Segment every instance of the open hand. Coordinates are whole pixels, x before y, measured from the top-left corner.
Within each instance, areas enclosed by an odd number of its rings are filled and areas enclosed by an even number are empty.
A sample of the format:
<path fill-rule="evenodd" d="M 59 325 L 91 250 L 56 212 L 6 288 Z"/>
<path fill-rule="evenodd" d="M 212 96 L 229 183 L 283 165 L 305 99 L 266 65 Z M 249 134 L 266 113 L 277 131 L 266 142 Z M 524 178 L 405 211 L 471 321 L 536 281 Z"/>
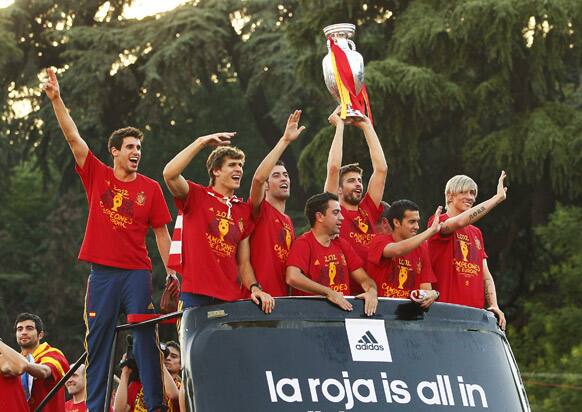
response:
<path fill-rule="evenodd" d="M 220 132 L 204 136 L 197 138 L 206 146 L 214 147 L 221 146 L 227 146 L 231 144 L 231 140 L 236 134 L 236 132 Z"/>
<path fill-rule="evenodd" d="M 328 118 L 328 122 L 332 125 L 337 128 L 339 125 L 343 126 L 345 121 L 340 117 L 341 107 L 342 106 L 337 106 Z"/>
<path fill-rule="evenodd" d="M 302 112 L 301 110 L 295 110 L 291 115 L 290 113 L 287 123 L 285 131 L 283 137 L 286 141 L 291 142 L 297 139 L 301 133 L 307 127 L 303 126 L 299 127 L 299 123 Z"/>
<path fill-rule="evenodd" d="M 360 299 L 364 299 L 364 311 L 367 316 L 371 316 L 375 314 L 377 307 L 378 303 L 378 299 L 377 292 L 375 288 L 369 288 L 367 291 L 356 296 L 356 298 Z"/>
<path fill-rule="evenodd" d="M 434 214 L 433 221 L 430 228 L 431 232 L 435 234 L 440 232 L 440 231 L 442 227 L 442 222 L 440 222 L 440 216 L 442 212 L 442 206 L 438 206 Z"/>
<path fill-rule="evenodd" d="M 331 288 L 326 296 L 327 300 L 328 300 L 338 306 L 342 309 L 347 311 L 351 311 L 353 308 L 351 304 L 347 301 L 342 293 L 334 291 Z"/>
<path fill-rule="evenodd" d="M 497 196 L 501 202 L 505 200 L 507 196 L 507 187 L 504 186 L 504 181 L 506 177 L 506 173 L 502 170 L 501 174 L 498 181 L 497 190 Z"/>

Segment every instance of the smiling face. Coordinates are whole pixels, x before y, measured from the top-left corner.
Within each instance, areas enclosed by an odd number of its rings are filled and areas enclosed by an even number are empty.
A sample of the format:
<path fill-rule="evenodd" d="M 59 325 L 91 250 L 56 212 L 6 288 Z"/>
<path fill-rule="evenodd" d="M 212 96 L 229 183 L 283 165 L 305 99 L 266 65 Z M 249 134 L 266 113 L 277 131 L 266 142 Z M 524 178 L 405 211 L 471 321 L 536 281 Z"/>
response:
<path fill-rule="evenodd" d="M 317 212 L 316 217 L 317 222 L 324 231 L 324 232 L 330 236 L 334 236 L 340 233 L 340 229 L 344 218 L 342 214 L 339 202 L 335 200 L 329 200 L 327 204 L 327 208 L 324 213 Z"/>
<path fill-rule="evenodd" d="M 400 221 L 396 218 L 393 219 L 394 228 L 393 232 L 393 236 L 398 240 L 402 240 L 411 238 L 417 234 L 420 226 L 420 218 L 419 211 L 406 210 L 402 219 L 402 221 Z"/>
<path fill-rule="evenodd" d="M 85 381 L 84 377 L 85 369 L 85 365 L 82 363 L 72 376 L 66 381 L 65 385 L 68 393 L 72 396 L 77 394 L 83 391 L 85 387 Z"/>
<path fill-rule="evenodd" d="M 119 168 L 128 174 L 137 173 L 138 168 L 141 157 L 141 140 L 135 137 L 124 137 L 120 149 L 113 147 L 110 149 L 114 160 L 114 167 Z"/>
<path fill-rule="evenodd" d="M 244 159 L 236 159 L 226 156 L 223 160 L 222 166 L 220 168 L 212 170 L 214 177 L 214 182 L 213 186 L 216 188 L 222 188 L 228 191 L 234 191 L 240 187 L 243 174 Z"/>
<path fill-rule="evenodd" d="M 266 183 L 267 196 L 274 198 L 278 200 L 285 200 L 289 198 L 290 194 L 290 181 L 288 173 L 285 167 L 281 165 L 276 165 L 272 170 Z"/>
<path fill-rule="evenodd" d="M 363 190 L 362 175 L 357 172 L 347 172 L 342 176 L 340 186 L 338 190 L 338 195 L 342 201 L 348 204 L 355 206 L 359 205 L 360 201 L 362 200 L 363 194 Z"/>
<path fill-rule="evenodd" d="M 17 323 L 16 328 L 16 339 L 17 343 L 21 348 L 25 349 L 32 350 L 37 347 L 40 343 L 40 341 L 44 335 L 44 332 L 38 332 L 36 326 L 35 322 L 32 320 L 24 320 Z"/>
<path fill-rule="evenodd" d="M 463 212 L 471 208 L 475 202 L 476 198 L 476 190 L 468 190 L 461 192 L 447 195 L 447 209 L 454 213 L 458 214 Z"/>

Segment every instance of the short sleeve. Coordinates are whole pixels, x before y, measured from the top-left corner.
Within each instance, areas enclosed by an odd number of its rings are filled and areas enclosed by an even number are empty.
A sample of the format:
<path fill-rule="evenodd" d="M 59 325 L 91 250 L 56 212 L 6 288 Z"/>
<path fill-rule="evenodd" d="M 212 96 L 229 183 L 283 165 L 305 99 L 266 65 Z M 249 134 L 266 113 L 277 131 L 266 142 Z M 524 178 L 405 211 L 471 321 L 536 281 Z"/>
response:
<path fill-rule="evenodd" d="M 346 258 L 348 270 L 350 273 L 360 268 L 364 268 L 364 262 L 361 257 L 357 254 L 349 242 L 342 238 L 340 240 L 341 248 Z"/>
<path fill-rule="evenodd" d="M 186 198 L 182 199 L 174 197 L 174 202 L 177 208 L 183 212 L 183 213 L 187 213 L 192 204 L 193 205 L 196 204 L 196 201 L 204 190 L 202 186 L 189 180 L 187 181 L 189 188 L 188 194 L 187 194 Z"/>
<path fill-rule="evenodd" d="M 452 235 L 453 233 L 446 234 L 442 234 L 439 232 L 432 236 L 429 240 L 431 242 L 444 242 L 444 243 L 448 242 L 453 238 Z M 447 214 L 441 214 L 440 219 L 441 223 L 450 218 Z M 427 228 L 429 228 L 432 224 L 434 220 L 434 215 L 432 215 L 428 220 L 427 224 Z"/>
<path fill-rule="evenodd" d="M 169 223 L 172 219 L 169 210 L 159 183 L 155 182 L 154 196 L 153 200 L 152 207 L 150 214 L 150 224 L 153 228 L 157 228 Z"/>
<path fill-rule="evenodd" d="M 368 249 L 367 260 L 375 264 L 380 264 L 383 257 L 383 253 L 384 249 L 388 244 L 393 242 L 392 238 L 389 235 L 377 234 L 370 243 Z"/>
<path fill-rule="evenodd" d="M 106 168 L 107 166 L 97 159 L 91 151 L 89 151 L 82 168 L 75 162 L 75 170 L 80 177 L 88 193 L 92 185 L 93 177 L 95 176 L 97 168 Z"/>
<path fill-rule="evenodd" d="M 420 255 L 421 267 L 422 267 L 419 279 L 420 279 L 419 283 L 436 283 L 437 279 L 432 268 L 429 252 L 428 244 L 424 241 L 419 248 Z"/>
<path fill-rule="evenodd" d="M 295 241 L 292 245 L 287 259 L 286 266 L 294 266 L 300 269 L 304 274 L 309 274 L 310 245 L 305 237 L 301 237 Z"/>
<path fill-rule="evenodd" d="M 380 204 L 376 205 L 367 192 L 362 201 L 362 205 L 369 215 L 371 224 L 374 225 L 377 223 L 383 211 L 383 206 Z"/>

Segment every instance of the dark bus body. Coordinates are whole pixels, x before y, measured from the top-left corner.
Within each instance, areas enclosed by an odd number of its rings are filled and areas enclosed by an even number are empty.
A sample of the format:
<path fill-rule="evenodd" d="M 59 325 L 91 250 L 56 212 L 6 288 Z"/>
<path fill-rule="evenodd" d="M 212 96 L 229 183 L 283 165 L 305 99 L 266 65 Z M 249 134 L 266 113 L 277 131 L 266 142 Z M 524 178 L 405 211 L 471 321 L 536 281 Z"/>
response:
<path fill-rule="evenodd" d="M 297 412 L 384 411 L 481 411 L 508 412 L 531 411 L 516 363 L 505 335 L 498 328 L 492 314 L 486 311 L 457 305 L 436 303 L 426 312 L 413 302 L 399 299 L 380 299 L 377 313 L 372 319 L 363 315 L 363 302 L 353 298 L 353 312 L 345 312 L 321 298 L 278 298 L 275 311 L 267 316 L 252 302 L 244 301 L 214 305 L 186 311 L 182 319 L 182 335 L 185 384 L 190 410 L 198 412 L 265 412 L 282 411 Z"/>

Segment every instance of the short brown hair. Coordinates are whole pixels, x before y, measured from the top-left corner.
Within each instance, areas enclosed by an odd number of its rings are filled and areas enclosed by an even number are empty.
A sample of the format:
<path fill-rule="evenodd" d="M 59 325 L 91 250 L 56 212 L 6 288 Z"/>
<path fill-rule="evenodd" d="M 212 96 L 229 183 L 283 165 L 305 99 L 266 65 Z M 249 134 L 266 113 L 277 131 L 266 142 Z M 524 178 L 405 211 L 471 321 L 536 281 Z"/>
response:
<path fill-rule="evenodd" d="M 138 129 L 134 127 L 126 127 L 119 129 L 115 130 L 110 136 L 108 140 L 108 149 L 110 154 L 113 147 L 120 151 L 125 137 L 133 137 L 143 141 L 144 136 L 142 132 Z"/>
<path fill-rule="evenodd" d="M 339 186 L 341 187 L 343 183 L 343 178 L 345 174 L 351 172 L 355 172 L 361 175 L 363 174 L 363 169 L 359 167 L 359 163 L 351 163 L 353 164 L 348 164 L 341 167 L 339 171 Z"/>
<path fill-rule="evenodd" d="M 219 169 L 223 166 L 226 157 L 237 160 L 242 160 L 244 163 L 245 157 L 244 152 L 240 149 L 236 147 L 232 146 L 219 146 L 212 151 L 207 159 L 206 164 L 207 169 L 210 180 L 210 187 L 214 184 L 215 177 L 212 172 Z"/>
<path fill-rule="evenodd" d="M 338 201 L 338 196 L 334 194 L 327 192 L 322 192 L 324 193 L 317 194 L 309 198 L 306 203 L 304 212 L 308 220 L 311 227 L 313 227 L 315 223 L 316 219 L 316 215 L 319 211 L 319 213 L 325 214 L 328 208 L 328 204 L 330 200 Z"/>

